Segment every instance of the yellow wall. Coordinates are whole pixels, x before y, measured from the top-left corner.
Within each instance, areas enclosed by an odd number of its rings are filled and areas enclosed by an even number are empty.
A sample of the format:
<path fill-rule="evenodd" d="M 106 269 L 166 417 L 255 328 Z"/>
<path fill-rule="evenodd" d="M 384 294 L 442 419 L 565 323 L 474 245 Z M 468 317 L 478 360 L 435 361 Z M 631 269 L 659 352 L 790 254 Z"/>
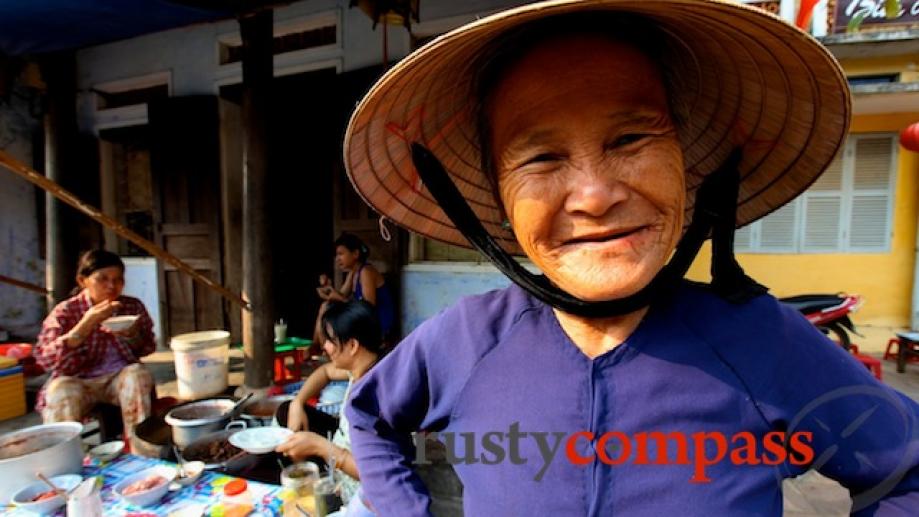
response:
<path fill-rule="evenodd" d="M 899 73 L 912 76 L 919 70 L 919 57 L 913 56 L 890 56 L 886 57 L 865 58 L 853 59 L 845 59 L 840 61 L 847 75 L 851 76 Z M 901 82 L 909 82 L 914 79 L 909 79 L 905 76 L 901 76 Z"/>
<path fill-rule="evenodd" d="M 909 326 L 917 226 L 919 190 L 919 154 L 908 151 L 900 147 L 898 151 L 898 166 L 894 202 L 891 249 L 889 253 L 869 254 L 741 254 L 738 259 L 749 275 L 770 288 L 772 294 L 780 297 L 813 292 L 832 293 L 842 291 L 864 295 L 865 302 L 857 316 L 857 323 L 890 326 Z M 910 124 L 919 121 L 919 112 L 905 114 L 869 115 L 854 117 L 851 133 L 878 132 L 896 132 Z M 694 280 L 709 281 L 710 246 L 706 245 L 693 265 L 688 276 Z"/>

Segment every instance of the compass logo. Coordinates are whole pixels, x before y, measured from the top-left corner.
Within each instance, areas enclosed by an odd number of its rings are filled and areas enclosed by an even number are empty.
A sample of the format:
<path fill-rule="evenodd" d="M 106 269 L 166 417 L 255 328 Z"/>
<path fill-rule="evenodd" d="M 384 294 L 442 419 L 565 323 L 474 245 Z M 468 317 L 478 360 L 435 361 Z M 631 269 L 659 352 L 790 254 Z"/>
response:
<path fill-rule="evenodd" d="M 787 430 L 789 434 L 807 429 L 828 438 L 828 446 L 822 447 L 810 465 L 811 469 L 821 471 L 830 464 L 843 465 L 859 472 L 861 477 L 868 479 L 878 478 L 873 484 L 864 487 L 857 493 L 852 493 L 852 513 L 864 509 L 884 498 L 904 477 L 919 454 L 919 429 L 906 402 L 895 392 L 880 386 L 860 385 L 834 389 L 815 399 L 800 410 L 790 422 Z M 848 402 L 865 408 L 843 426 L 831 426 L 827 421 L 834 407 L 840 407 Z M 885 436 L 897 437 L 894 441 L 884 443 L 884 450 L 877 450 L 878 442 L 864 440 L 865 433 L 883 432 Z M 892 469 L 890 464 L 892 451 L 898 454 Z M 891 428 L 891 414 L 896 417 L 896 428 Z M 785 476 L 778 473 L 780 483 Z M 879 457 L 884 453 L 888 454 L 886 458 Z M 881 462 L 885 463 L 882 470 Z"/>

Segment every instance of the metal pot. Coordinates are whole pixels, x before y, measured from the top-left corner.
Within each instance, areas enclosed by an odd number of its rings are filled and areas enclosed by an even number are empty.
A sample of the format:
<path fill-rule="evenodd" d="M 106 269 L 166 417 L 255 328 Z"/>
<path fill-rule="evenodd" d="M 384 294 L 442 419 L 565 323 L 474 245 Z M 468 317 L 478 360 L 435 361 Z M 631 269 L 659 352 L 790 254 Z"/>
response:
<path fill-rule="evenodd" d="M 207 470 L 219 470 L 229 474 L 235 474 L 246 470 L 254 466 L 259 460 L 258 456 L 245 453 L 220 461 L 216 461 L 207 453 L 207 449 L 216 442 L 228 442 L 229 436 L 240 430 L 237 429 L 229 429 L 202 436 L 187 445 L 181 453 L 180 461 L 203 461 Z"/>
<path fill-rule="evenodd" d="M 285 402 L 293 399 L 294 395 L 277 395 L 270 397 L 252 400 L 242 406 L 239 417 L 248 423 L 250 427 L 264 427 L 278 425 L 275 418 L 278 408 Z"/>
<path fill-rule="evenodd" d="M 12 496 L 20 489 L 35 482 L 39 472 L 49 477 L 62 474 L 80 474 L 82 469 L 83 451 L 81 437 L 83 426 L 76 422 L 62 422 L 30 427 L 0 436 L 0 479 L 4 480 L 0 485 L 0 504 L 7 504 Z"/>
<path fill-rule="evenodd" d="M 235 403 L 232 399 L 224 398 L 213 398 L 183 404 L 172 409 L 165 415 L 165 420 L 172 428 L 173 443 L 181 448 L 185 447 L 199 438 L 213 432 L 223 430 L 233 417 L 232 413 Z"/>

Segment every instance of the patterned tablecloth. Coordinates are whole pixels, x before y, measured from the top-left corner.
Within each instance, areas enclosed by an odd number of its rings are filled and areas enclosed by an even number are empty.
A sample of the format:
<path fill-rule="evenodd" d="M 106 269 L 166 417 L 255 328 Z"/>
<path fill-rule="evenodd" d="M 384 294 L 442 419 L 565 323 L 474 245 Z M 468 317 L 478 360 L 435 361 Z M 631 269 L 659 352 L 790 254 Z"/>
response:
<path fill-rule="evenodd" d="M 82 477 L 103 477 L 103 486 L 101 493 L 105 516 L 132 516 L 136 517 L 157 516 L 166 516 L 187 506 L 206 506 L 208 509 L 220 502 L 223 486 L 235 478 L 227 475 L 206 471 L 202 475 L 194 484 L 175 491 L 169 491 L 157 505 L 142 508 L 129 505 L 113 491 L 113 486 L 123 479 L 142 470 L 162 464 L 176 466 L 168 462 L 130 455 L 123 455 L 111 462 L 104 464 L 84 463 Z M 256 506 L 251 516 L 280 516 L 283 502 L 279 497 L 282 488 L 279 486 L 246 480 Z M 33 516 L 34 514 L 20 510 L 7 513 L 12 516 Z M 65 516 L 66 511 L 62 508 L 54 516 Z M 210 515 L 209 511 L 204 515 Z"/>

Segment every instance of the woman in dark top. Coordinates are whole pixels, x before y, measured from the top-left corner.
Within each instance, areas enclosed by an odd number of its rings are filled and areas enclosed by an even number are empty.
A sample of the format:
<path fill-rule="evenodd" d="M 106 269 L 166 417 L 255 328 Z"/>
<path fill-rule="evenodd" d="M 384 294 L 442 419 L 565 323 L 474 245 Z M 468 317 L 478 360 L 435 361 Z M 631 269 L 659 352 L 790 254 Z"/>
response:
<path fill-rule="evenodd" d="M 384 338 L 389 335 L 395 321 L 395 311 L 394 300 L 382 274 L 371 264 L 367 262 L 370 252 L 366 244 L 353 234 L 344 233 L 335 241 L 336 257 L 336 267 L 348 272 L 340 291 L 334 288 L 326 275 L 321 276 L 317 292 L 324 301 L 317 319 L 315 342 L 322 342 L 319 322 L 330 301 L 363 300 L 375 306 Z"/>

